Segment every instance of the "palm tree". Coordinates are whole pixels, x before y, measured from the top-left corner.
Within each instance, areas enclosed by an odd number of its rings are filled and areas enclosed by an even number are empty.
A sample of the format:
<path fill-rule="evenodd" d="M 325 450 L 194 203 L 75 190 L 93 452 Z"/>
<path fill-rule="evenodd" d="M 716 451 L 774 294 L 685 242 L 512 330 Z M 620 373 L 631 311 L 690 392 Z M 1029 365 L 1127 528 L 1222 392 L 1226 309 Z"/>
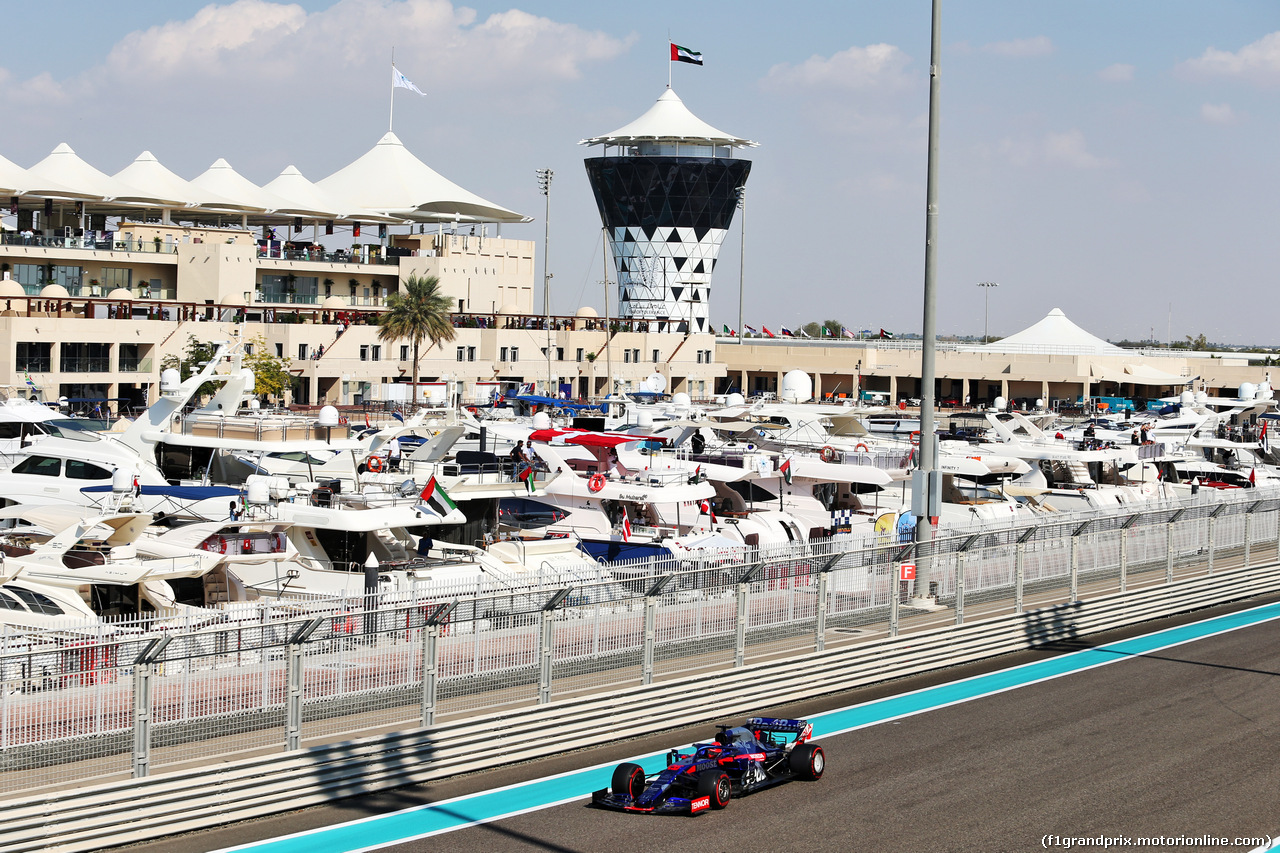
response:
<path fill-rule="evenodd" d="M 402 289 L 387 297 L 388 310 L 379 318 L 378 339 L 388 342 L 407 339 L 413 344 L 412 405 L 415 409 L 419 373 L 419 347 L 424 339 L 431 342 L 429 349 L 443 341 L 452 341 L 456 334 L 451 322 L 452 299 L 441 291 L 439 280 L 436 276 L 419 277 L 414 273 L 402 281 Z"/>

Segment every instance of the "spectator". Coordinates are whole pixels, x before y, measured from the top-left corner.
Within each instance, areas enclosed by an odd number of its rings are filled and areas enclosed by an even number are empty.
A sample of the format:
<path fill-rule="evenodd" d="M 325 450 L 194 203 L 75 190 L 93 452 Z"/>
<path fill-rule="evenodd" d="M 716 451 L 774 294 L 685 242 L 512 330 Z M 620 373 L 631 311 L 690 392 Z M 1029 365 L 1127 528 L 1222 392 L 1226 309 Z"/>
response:
<path fill-rule="evenodd" d="M 393 437 L 388 443 L 387 447 L 388 451 L 388 469 L 393 472 L 399 472 L 402 458 L 402 449 L 398 437 Z"/>

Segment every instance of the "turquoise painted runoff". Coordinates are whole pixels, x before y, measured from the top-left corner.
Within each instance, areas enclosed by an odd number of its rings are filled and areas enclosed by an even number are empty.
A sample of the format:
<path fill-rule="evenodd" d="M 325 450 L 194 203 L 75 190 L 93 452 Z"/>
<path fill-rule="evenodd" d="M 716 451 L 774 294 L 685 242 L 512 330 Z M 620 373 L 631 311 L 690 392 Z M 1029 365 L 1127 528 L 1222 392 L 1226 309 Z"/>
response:
<path fill-rule="evenodd" d="M 469 826 L 588 797 L 592 791 L 609 786 L 615 764 L 611 763 L 348 823 L 229 848 L 224 851 L 260 851 L 264 853 L 356 853 Z M 1280 618 L 1280 604 L 1270 604 L 1093 648 L 812 716 L 815 737 L 829 736 L 979 698 Z M 626 759 L 641 764 L 648 773 L 658 772 L 664 765 L 665 751 Z"/>

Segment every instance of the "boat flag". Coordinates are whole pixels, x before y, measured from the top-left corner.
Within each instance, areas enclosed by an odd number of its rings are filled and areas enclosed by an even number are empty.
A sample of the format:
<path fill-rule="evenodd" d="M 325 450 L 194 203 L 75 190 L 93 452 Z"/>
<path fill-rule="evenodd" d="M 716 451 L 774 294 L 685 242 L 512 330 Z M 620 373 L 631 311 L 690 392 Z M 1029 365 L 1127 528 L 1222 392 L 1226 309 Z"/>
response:
<path fill-rule="evenodd" d="M 771 338 L 777 337 L 766 327 L 762 327 L 764 334 Z"/>
<path fill-rule="evenodd" d="M 789 486 L 792 482 L 793 478 L 791 467 L 791 458 L 787 458 L 778 469 L 783 476 L 785 481 Z"/>
<path fill-rule="evenodd" d="M 397 69 L 393 63 L 392 71 L 393 88 L 405 88 L 420 95 L 426 96 L 423 92 Z"/>
<path fill-rule="evenodd" d="M 1249 476 L 1249 482 L 1251 486 L 1256 485 L 1256 480 L 1255 476 L 1256 472 L 1256 466 L 1253 468 L 1251 468 Z"/>
<path fill-rule="evenodd" d="M 434 475 L 432 475 L 420 494 L 420 502 L 418 508 L 443 518 L 449 515 L 457 506 L 438 483 Z"/>
<path fill-rule="evenodd" d="M 1269 421 L 1265 420 L 1264 419 L 1262 428 L 1259 437 L 1263 451 L 1269 451 L 1269 441 L 1267 435 Z M 29 376 L 28 378 L 28 383 L 30 383 Z"/>
<path fill-rule="evenodd" d="M 684 62 L 702 66 L 703 60 L 701 53 L 679 45 L 670 42 L 670 61 L 675 62 Z"/>
<path fill-rule="evenodd" d="M 630 541 L 632 534 L 631 524 L 630 523 L 626 508 L 624 506 L 623 511 L 623 515 L 621 528 L 624 541 Z"/>
<path fill-rule="evenodd" d="M 881 327 L 879 335 L 881 339 L 894 339 L 894 334 L 885 330 Z"/>
<path fill-rule="evenodd" d="M 712 526 L 716 523 L 716 518 L 711 504 L 708 499 L 704 499 L 699 503 L 700 514 L 706 514 L 710 516 Z"/>
<path fill-rule="evenodd" d="M 527 465 L 518 475 L 520 480 L 524 483 L 529 494 L 533 494 L 536 490 L 535 476 L 535 471 L 532 465 Z"/>
<path fill-rule="evenodd" d="M 31 378 L 28 371 L 24 371 L 24 378 L 27 385 L 30 389 L 34 391 L 39 390 L 35 384 Z M 1264 436 L 1265 434 L 1265 423 L 1264 425 Z"/>

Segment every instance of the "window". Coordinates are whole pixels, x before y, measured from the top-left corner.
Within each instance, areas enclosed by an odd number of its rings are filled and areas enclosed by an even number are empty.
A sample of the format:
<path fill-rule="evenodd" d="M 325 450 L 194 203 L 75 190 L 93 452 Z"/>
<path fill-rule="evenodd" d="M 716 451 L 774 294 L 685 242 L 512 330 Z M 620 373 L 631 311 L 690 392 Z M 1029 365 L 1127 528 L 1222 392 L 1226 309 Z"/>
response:
<path fill-rule="evenodd" d="M 276 357 L 283 359 L 284 357 L 284 343 L 276 343 L 275 346 L 276 353 Z"/>
<path fill-rule="evenodd" d="M 122 343 L 118 345 L 118 370 L 122 372 L 136 372 L 143 370 L 142 345 L 138 344 Z M 150 359 L 146 359 L 145 370 L 150 371 Z"/>
<path fill-rule="evenodd" d="M 19 264 L 13 264 L 13 277 L 21 284 L 28 295 L 37 296 L 45 283 L 45 268 L 40 265 L 32 264 Z"/>
<path fill-rule="evenodd" d="M 49 372 L 51 368 L 51 352 L 52 344 L 45 342 L 18 342 L 16 352 L 16 367 L 17 371 L 34 372 Z"/>
<path fill-rule="evenodd" d="M 61 343 L 60 348 L 60 363 L 62 372 L 109 372 L 110 345 L 98 343 Z"/>
<path fill-rule="evenodd" d="M 556 347 L 556 360 L 560 361 L 564 361 L 564 355 L 565 351 L 563 347 Z"/>
<path fill-rule="evenodd" d="M 21 437 L 23 424 L 19 422 L 4 422 L 0 424 L 0 440 L 11 439 L 16 439 Z"/>
<path fill-rule="evenodd" d="M 29 456 L 17 464 L 10 470 L 14 473 L 56 477 L 59 473 L 61 465 L 61 460 L 55 457 L 37 456 Z"/>
<path fill-rule="evenodd" d="M 499 351 L 499 362 L 505 362 L 509 360 L 508 355 L 508 347 L 501 347 Z"/>
<path fill-rule="evenodd" d="M 68 459 L 66 463 L 65 476 L 69 478 L 89 480 L 103 480 L 112 478 L 112 472 L 93 464 L 75 459 Z"/>
<path fill-rule="evenodd" d="M 298 359 L 305 361 L 307 358 L 307 344 L 303 343 L 298 345 Z"/>
<path fill-rule="evenodd" d="M 624 359 L 624 363 L 631 363 L 631 349 L 624 349 L 623 352 Z"/>
<path fill-rule="evenodd" d="M 101 272 L 102 294 L 106 295 L 116 288 L 132 289 L 132 271 L 127 268 L 112 268 L 104 267 Z"/>
<path fill-rule="evenodd" d="M 245 342 L 244 347 L 244 355 L 253 355 L 253 344 Z"/>
<path fill-rule="evenodd" d="M 656 348 L 652 350 L 652 359 L 655 364 L 660 360 L 660 350 Z"/>
<path fill-rule="evenodd" d="M 467 349 L 467 360 L 473 363 L 476 359 L 476 347 L 470 345 Z"/>
<path fill-rule="evenodd" d="M 456 360 L 459 362 L 463 362 L 465 359 L 465 348 L 459 345 L 456 349 Z"/>
<path fill-rule="evenodd" d="M 369 345 L 361 345 L 359 355 L 360 361 L 369 361 Z"/>
<path fill-rule="evenodd" d="M 402 345 L 400 348 L 400 354 L 399 361 L 408 361 L 410 358 L 410 347 L 407 345 Z"/>
<path fill-rule="evenodd" d="M 4 586 L 5 590 L 18 596 L 27 606 L 30 612 L 45 615 L 61 615 L 64 611 L 51 599 L 43 594 L 15 586 Z"/>
<path fill-rule="evenodd" d="M 24 611 L 24 608 L 20 605 L 16 599 L 0 591 L 0 610 Z"/>
<path fill-rule="evenodd" d="M 381 345 L 371 345 L 371 361 L 380 361 L 381 355 Z"/>
<path fill-rule="evenodd" d="M 519 359 L 519 347 L 511 347 L 510 351 L 511 355 L 511 361 L 516 363 Z"/>
<path fill-rule="evenodd" d="M 703 354 L 703 350 L 698 350 L 696 354 L 696 363 L 700 364 L 704 363 Z"/>
<path fill-rule="evenodd" d="M 633 348 L 632 351 L 632 361 L 638 364 L 640 361 L 640 352 L 639 348 Z"/>
<path fill-rule="evenodd" d="M 576 361 L 580 363 L 584 361 L 584 348 L 576 348 Z"/>

